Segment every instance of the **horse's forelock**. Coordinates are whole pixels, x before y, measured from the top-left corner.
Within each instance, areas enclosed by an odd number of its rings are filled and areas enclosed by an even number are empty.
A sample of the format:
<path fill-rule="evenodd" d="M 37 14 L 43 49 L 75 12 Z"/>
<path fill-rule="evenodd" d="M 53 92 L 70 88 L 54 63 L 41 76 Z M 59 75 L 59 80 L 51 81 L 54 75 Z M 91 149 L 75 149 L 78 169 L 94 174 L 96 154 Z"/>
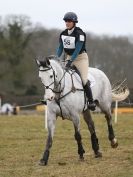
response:
<path fill-rule="evenodd" d="M 37 61 L 39 61 L 36 63 L 39 63 L 39 68 L 40 66 L 45 67 L 49 67 L 50 63 L 49 58 L 47 57 L 38 57 Z"/>
<path fill-rule="evenodd" d="M 53 60 L 57 58 L 57 56 L 55 55 L 50 55 L 46 57 L 46 58 L 50 60 L 53 59 Z"/>

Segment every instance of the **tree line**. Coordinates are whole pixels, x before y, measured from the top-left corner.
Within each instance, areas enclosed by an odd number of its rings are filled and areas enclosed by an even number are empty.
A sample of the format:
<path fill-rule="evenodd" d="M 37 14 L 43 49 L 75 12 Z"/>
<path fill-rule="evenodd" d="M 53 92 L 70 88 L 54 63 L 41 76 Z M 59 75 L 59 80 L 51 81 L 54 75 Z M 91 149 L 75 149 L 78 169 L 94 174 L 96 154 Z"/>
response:
<path fill-rule="evenodd" d="M 40 25 L 33 25 L 30 20 L 28 16 L 19 16 L 14 15 L 10 16 L 3 22 L 1 17 L 0 24 L 0 94 L 19 95 L 39 95 L 43 93 L 43 89 L 38 76 L 38 72 L 35 60 L 36 57 L 41 56 L 47 56 L 52 54 L 56 54 L 56 50 L 58 46 L 58 41 L 60 30 L 58 29 L 48 29 Z M 87 36 L 86 46 L 87 48 L 87 52 L 89 56 L 90 66 L 98 68 L 105 72 L 105 73 L 109 78 L 112 84 L 118 81 L 123 81 L 121 80 L 127 79 L 127 86 L 133 91 L 132 67 L 133 69 L 133 46 L 132 37 L 126 36 L 110 36 L 104 35 L 100 36 L 86 32 Z"/>

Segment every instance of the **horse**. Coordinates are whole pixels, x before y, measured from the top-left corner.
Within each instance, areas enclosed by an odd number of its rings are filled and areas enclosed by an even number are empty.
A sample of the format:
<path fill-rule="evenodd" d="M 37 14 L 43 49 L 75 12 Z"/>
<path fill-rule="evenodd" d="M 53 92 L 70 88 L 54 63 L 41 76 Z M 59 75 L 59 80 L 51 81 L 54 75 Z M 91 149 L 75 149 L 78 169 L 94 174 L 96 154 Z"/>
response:
<path fill-rule="evenodd" d="M 94 152 L 95 157 L 98 158 L 102 157 L 102 153 L 100 151 L 98 140 L 95 129 L 94 121 L 92 119 L 90 110 L 88 109 L 87 102 L 81 79 L 79 74 L 73 70 L 65 70 L 60 63 L 58 59 L 57 60 L 54 56 L 50 56 L 45 58 L 37 58 L 36 61 L 38 66 L 39 72 L 39 76 L 43 85 L 45 89 L 44 99 L 47 100 L 47 113 L 48 135 L 46 145 L 43 155 L 40 161 L 40 165 L 47 165 L 50 153 L 50 149 L 52 146 L 53 139 L 55 128 L 55 123 L 58 116 L 62 117 L 62 119 L 66 119 L 71 120 L 74 126 L 75 132 L 74 136 L 76 141 L 77 141 L 79 158 L 81 160 L 83 160 L 85 151 L 83 147 L 82 140 L 80 132 L 80 115 L 82 114 L 90 132 L 92 148 Z M 112 124 L 111 106 L 112 100 L 124 100 L 128 95 L 128 89 L 121 94 L 117 94 L 113 93 L 110 82 L 105 73 L 98 69 L 89 67 L 88 74 L 88 78 L 92 84 L 91 86 L 94 99 L 97 105 L 105 115 L 107 121 L 108 131 L 108 137 L 111 144 L 112 148 L 116 148 L 118 146 L 118 142 L 115 136 Z"/>

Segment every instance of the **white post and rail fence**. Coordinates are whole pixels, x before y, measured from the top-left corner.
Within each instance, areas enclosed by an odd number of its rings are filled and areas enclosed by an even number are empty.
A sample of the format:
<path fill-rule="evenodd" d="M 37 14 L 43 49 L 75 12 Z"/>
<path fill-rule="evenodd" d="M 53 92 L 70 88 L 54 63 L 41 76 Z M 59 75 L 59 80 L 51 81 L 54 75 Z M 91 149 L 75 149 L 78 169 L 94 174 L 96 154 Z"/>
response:
<path fill-rule="evenodd" d="M 114 114 L 114 122 L 115 124 L 118 123 L 118 114 L 126 113 L 130 113 L 133 114 L 133 103 L 124 103 L 123 101 L 123 106 L 121 107 L 118 106 L 118 103 L 120 102 L 116 101 L 115 100 L 115 104 L 113 112 Z M 30 104 L 30 105 L 17 106 L 18 108 L 18 112 L 21 111 L 22 108 L 33 107 L 31 106 L 36 106 L 36 111 L 39 112 L 45 112 L 45 128 L 47 131 L 47 107 L 46 105 L 42 105 L 40 101 L 39 103 Z M 2 99 L 0 96 L 0 111 L 1 113 L 2 103 Z"/>

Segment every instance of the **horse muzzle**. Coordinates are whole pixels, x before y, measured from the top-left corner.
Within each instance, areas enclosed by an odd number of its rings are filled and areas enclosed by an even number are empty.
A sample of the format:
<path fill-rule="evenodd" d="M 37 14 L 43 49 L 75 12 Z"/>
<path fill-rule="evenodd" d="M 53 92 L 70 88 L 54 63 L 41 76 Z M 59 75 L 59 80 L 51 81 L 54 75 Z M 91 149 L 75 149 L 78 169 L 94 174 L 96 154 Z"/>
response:
<path fill-rule="evenodd" d="M 47 90 L 45 93 L 45 99 L 51 101 L 53 101 L 55 97 L 55 95 L 51 90 Z"/>
<path fill-rule="evenodd" d="M 51 97 L 47 99 L 50 101 L 54 100 L 54 96 L 51 96 Z"/>

